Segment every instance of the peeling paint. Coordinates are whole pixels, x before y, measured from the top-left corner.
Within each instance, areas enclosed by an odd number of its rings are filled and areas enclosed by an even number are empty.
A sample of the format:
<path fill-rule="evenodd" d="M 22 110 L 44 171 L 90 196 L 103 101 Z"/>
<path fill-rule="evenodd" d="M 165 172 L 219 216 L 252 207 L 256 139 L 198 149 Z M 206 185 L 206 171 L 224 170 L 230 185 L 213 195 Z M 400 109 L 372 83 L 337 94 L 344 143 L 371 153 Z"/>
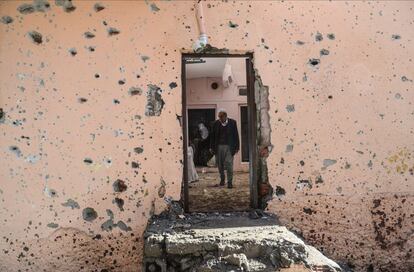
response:
<path fill-rule="evenodd" d="M 89 207 L 85 208 L 84 208 L 82 212 L 82 216 L 85 221 L 91 222 L 95 220 L 98 216 L 97 212 L 93 208 Z"/>
<path fill-rule="evenodd" d="M 116 197 L 113 202 L 116 204 L 121 211 L 124 211 L 124 207 L 123 209 L 125 202 L 122 198 L 120 198 Z"/>
<path fill-rule="evenodd" d="M 1 22 L 4 24 L 10 24 L 14 22 L 12 21 L 14 21 L 12 17 L 8 16 L 2 16 L 1 18 Z"/>
<path fill-rule="evenodd" d="M 129 92 L 129 94 L 130 96 L 141 95 L 143 91 L 142 90 L 141 88 L 137 87 L 130 87 Z"/>
<path fill-rule="evenodd" d="M 71 48 L 68 50 L 69 52 L 72 56 L 76 56 L 77 55 L 77 51 L 76 48 Z"/>
<path fill-rule="evenodd" d="M 26 162 L 33 164 L 38 162 L 41 158 L 41 155 L 28 155 L 26 158 Z"/>
<path fill-rule="evenodd" d="M 17 10 L 22 14 L 29 14 L 35 12 L 35 8 L 33 4 L 24 3 L 19 6 Z"/>
<path fill-rule="evenodd" d="M 230 20 L 228 24 L 230 28 L 237 28 L 238 26 L 238 24 L 234 23 L 231 21 Z"/>
<path fill-rule="evenodd" d="M 143 148 L 141 147 L 135 147 L 134 150 L 135 153 L 139 154 L 143 153 Z"/>
<path fill-rule="evenodd" d="M 335 34 L 334 33 L 330 33 L 328 34 L 327 35 L 328 39 L 333 40 L 335 40 Z"/>
<path fill-rule="evenodd" d="M 275 193 L 277 197 L 281 197 L 285 195 L 286 194 L 286 190 L 283 188 L 279 186 L 276 186 Z"/>
<path fill-rule="evenodd" d="M 59 224 L 55 223 L 49 223 L 48 222 L 47 227 L 52 228 L 58 228 L 59 226 Z"/>
<path fill-rule="evenodd" d="M 158 195 L 161 199 L 162 198 L 165 196 L 166 192 L 166 184 L 164 180 L 162 178 L 161 180 L 161 184 L 158 190 Z"/>
<path fill-rule="evenodd" d="M 109 27 L 107 30 L 109 36 L 112 36 L 120 34 L 120 31 L 117 29 L 113 27 Z"/>
<path fill-rule="evenodd" d="M 20 147 L 15 146 L 11 146 L 10 145 L 9 150 L 13 153 L 18 157 L 21 157 L 22 155 L 22 153 L 20 149 L 18 148 Z"/>
<path fill-rule="evenodd" d="M 52 198 L 57 197 L 58 195 L 56 190 L 52 189 L 47 186 L 46 185 L 43 191 L 46 196 Z"/>
<path fill-rule="evenodd" d="M 127 190 L 127 186 L 125 182 L 123 180 L 117 179 L 113 184 L 113 188 L 115 192 L 123 192 Z"/>
<path fill-rule="evenodd" d="M 43 40 L 42 34 L 36 31 L 32 31 L 28 33 L 29 36 L 35 44 L 40 44 L 44 41 Z"/>
<path fill-rule="evenodd" d="M 155 3 L 151 3 L 150 5 L 150 9 L 152 12 L 156 12 L 160 11 L 160 10 Z"/>
<path fill-rule="evenodd" d="M 97 12 L 101 11 L 105 9 L 105 6 L 101 3 L 95 3 L 94 8 L 95 11 Z"/>
<path fill-rule="evenodd" d="M 326 56 L 330 54 L 330 51 L 326 49 L 321 49 L 320 52 L 321 57 L 322 56 Z"/>
<path fill-rule="evenodd" d="M 397 34 L 393 34 L 392 37 L 393 40 L 397 40 L 401 39 L 401 36 Z"/>
<path fill-rule="evenodd" d="M 128 226 L 121 220 L 119 220 L 116 224 L 114 221 L 114 216 L 113 212 L 109 209 L 106 210 L 108 216 L 110 218 L 101 225 L 101 229 L 105 231 L 111 231 L 115 228 L 118 227 L 120 230 L 125 231 L 131 231 L 132 229 Z"/>
<path fill-rule="evenodd" d="M 64 207 L 70 207 L 72 209 L 80 209 L 80 207 L 78 203 L 77 201 L 76 203 L 76 201 L 72 199 L 68 199 L 66 202 L 61 204 Z"/>
<path fill-rule="evenodd" d="M 6 114 L 3 109 L 4 108 L 0 108 L 0 124 L 1 124 L 5 123 L 6 115 Z"/>
<path fill-rule="evenodd" d="M 64 11 L 69 13 L 75 11 L 76 7 L 73 5 L 72 0 L 55 0 L 55 4 L 58 6 L 61 6 Z"/>
<path fill-rule="evenodd" d="M 295 190 L 304 190 L 305 188 L 310 189 L 312 189 L 313 185 L 312 186 L 312 181 L 309 179 L 300 179 L 300 177 L 296 183 L 296 187 Z"/>
<path fill-rule="evenodd" d="M 165 103 L 161 96 L 162 90 L 157 86 L 152 84 L 148 84 L 147 99 L 147 103 L 145 113 L 146 116 L 158 116 L 160 115 Z"/>
<path fill-rule="evenodd" d="M 141 59 L 144 63 L 150 59 L 150 57 L 145 55 L 143 55 L 142 54 Z"/>
<path fill-rule="evenodd" d="M 287 105 L 286 108 L 287 112 L 294 112 L 295 110 L 295 105 L 293 104 L 289 105 Z"/>
<path fill-rule="evenodd" d="M 319 42 L 323 40 L 323 35 L 321 33 L 317 32 L 315 36 L 315 41 Z"/>
<path fill-rule="evenodd" d="M 332 159 L 324 159 L 323 162 L 323 168 L 325 169 L 330 166 L 331 166 L 337 163 L 337 161 Z"/>
<path fill-rule="evenodd" d="M 319 65 L 320 64 L 320 60 L 318 59 L 313 58 L 308 60 L 310 61 L 308 62 L 311 66 L 315 67 Z"/>
<path fill-rule="evenodd" d="M 90 165 L 93 163 L 93 160 L 89 158 L 85 158 L 83 161 L 85 164 Z"/>
<path fill-rule="evenodd" d="M 95 37 L 95 34 L 89 31 L 85 32 L 84 33 L 85 38 L 90 39 L 91 39 Z"/>

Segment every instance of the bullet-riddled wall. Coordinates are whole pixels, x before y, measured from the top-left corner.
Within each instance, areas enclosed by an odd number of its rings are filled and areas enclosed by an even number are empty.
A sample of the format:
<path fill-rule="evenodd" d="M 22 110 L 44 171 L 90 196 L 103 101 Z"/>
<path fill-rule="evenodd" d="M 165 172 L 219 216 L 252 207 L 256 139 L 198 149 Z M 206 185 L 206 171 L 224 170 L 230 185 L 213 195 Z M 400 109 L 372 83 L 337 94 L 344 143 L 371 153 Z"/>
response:
<path fill-rule="evenodd" d="M 182 175 L 182 131 L 177 116 L 181 115 L 181 48 L 189 49 L 198 35 L 193 3 L 189 1 L 106 1 L 99 3 L 88 1 L 4 1 L 0 2 L 0 210 L 0 270 L 58 271 L 139 271 L 142 249 L 142 233 L 151 214 L 161 212 L 170 200 L 179 200 Z M 359 271 L 408 271 L 413 268 L 413 151 L 414 53 L 413 2 L 325 2 L 215 1 L 205 3 L 206 27 L 211 45 L 230 49 L 254 51 L 254 65 L 264 84 L 269 87 L 270 116 L 273 149 L 267 160 L 269 179 L 275 193 L 267 209 L 278 214 L 281 221 L 331 257 Z"/>

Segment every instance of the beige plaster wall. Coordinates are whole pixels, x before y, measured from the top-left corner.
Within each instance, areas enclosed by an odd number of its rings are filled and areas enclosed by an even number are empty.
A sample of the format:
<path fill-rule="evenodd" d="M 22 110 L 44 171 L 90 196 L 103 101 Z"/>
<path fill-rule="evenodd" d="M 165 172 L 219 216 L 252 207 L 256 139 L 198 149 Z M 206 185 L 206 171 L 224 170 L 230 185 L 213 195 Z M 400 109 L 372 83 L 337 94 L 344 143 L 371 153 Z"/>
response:
<path fill-rule="evenodd" d="M 0 23 L 0 106 L 5 114 L 0 124 L 0 235 L 0 271 L 138 271 L 142 252 L 142 233 L 151 214 L 163 210 L 167 198 L 179 199 L 182 170 L 181 129 L 176 115 L 181 115 L 180 48 L 189 48 L 198 35 L 192 1 L 104 1 L 105 10 L 95 12 L 92 1 L 74 1 L 75 10 L 67 12 L 53 2 L 47 11 L 21 15 L 16 9 L 23 1 L 1 1 L 0 16 L 12 16 L 13 23 Z M 346 262 L 358 271 L 408 271 L 413 268 L 413 116 L 413 37 L 413 3 L 409 1 L 351 2 L 316 2 L 224 1 L 205 4 L 206 27 L 213 46 L 254 51 L 255 65 L 263 81 L 270 89 L 271 116 L 273 149 L 268 160 L 271 185 L 286 190 L 269 203 L 269 210 L 278 214 L 282 222 L 299 231 L 310 242 L 334 259 Z M 147 83 L 160 86 L 165 104 L 160 116 L 145 116 Z M 82 209 L 92 207 L 98 214 L 92 222 L 83 220 Z M 35 44 L 26 34 L 34 30 L 43 35 L 43 43 Z M 113 184 L 119 178 L 128 186 L 124 192 L 114 192 Z M 128 92 L 130 87 L 142 88 L 143 94 L 131 96 Z M 108 36 L 107 27 L 115 27 L 121 32 L 117 35 Z M 312 58 L 320 58 L 320 64 L 313 68 L 308 62 Z M 116 198 L 124 200 L 123 211 L 114 202 Z M 86 30 L 96 34 L 91 40 L 84 37 Z M 71 56 L 69 48 L 76 48 L 78 54 Z M 329 50 L 329 55 L 319 56 L 322 49 Z M 323 40 L 315 41 L 317 32 L 322 34 Z M 136 147 L 143 147 L 143 153 L 133 152 Z M 334 33 L 335 39 L 328 39 L 328 33 Z"/>

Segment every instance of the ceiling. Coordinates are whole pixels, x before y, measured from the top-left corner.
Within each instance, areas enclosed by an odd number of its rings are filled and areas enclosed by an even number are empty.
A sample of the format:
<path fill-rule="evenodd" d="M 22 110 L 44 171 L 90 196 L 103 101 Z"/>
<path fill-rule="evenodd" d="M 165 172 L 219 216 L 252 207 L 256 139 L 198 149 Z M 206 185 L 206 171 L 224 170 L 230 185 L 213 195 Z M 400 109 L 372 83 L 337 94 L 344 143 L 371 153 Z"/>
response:
<path fill-rule="evenodd" d="M 222 77 L 223 72 L 224 68 L 227 58 L 203 58 L 201 59 L 205 61 L 205 63 L 190 63 L 192 64 L 187 63 L 186 66 L 186 78 L 189 79 L 205 77 Z"/>

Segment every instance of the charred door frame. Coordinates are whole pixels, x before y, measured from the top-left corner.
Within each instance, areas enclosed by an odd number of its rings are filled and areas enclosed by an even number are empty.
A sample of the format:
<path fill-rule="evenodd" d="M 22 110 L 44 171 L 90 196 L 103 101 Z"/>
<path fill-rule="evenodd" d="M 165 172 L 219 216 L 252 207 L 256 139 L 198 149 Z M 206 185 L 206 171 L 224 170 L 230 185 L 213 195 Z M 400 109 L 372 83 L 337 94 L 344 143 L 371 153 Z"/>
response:
<path fill-rule="evenodd" d="M 257 112 L 256 108 L 254 87 L 255 77 L 253 66 L 253 53 L 238 54 L 204 53 L 182 53 L 181 63 L 182 101 L 182 123 L 181 121 L 183 132 L 183 164 L 182 197 L 184 200 L 184 208 L 185 212 L 189 212 L 189 194 L 188 181 L 187 150 L 188 144 L 187 140 L 188 136 L 187 127 L 187 110 L 186 87 L 186 59 L 191 58 L 246 58 L 246 75 L 247 95 L 248 115 L 249 157 L 249 171 L 250 193 L 250 205 L 252 209 L 258 208 L 259 201 L 258 188 L 259 184 L 258 173 L 258 161 L 257 130 Z"/>

